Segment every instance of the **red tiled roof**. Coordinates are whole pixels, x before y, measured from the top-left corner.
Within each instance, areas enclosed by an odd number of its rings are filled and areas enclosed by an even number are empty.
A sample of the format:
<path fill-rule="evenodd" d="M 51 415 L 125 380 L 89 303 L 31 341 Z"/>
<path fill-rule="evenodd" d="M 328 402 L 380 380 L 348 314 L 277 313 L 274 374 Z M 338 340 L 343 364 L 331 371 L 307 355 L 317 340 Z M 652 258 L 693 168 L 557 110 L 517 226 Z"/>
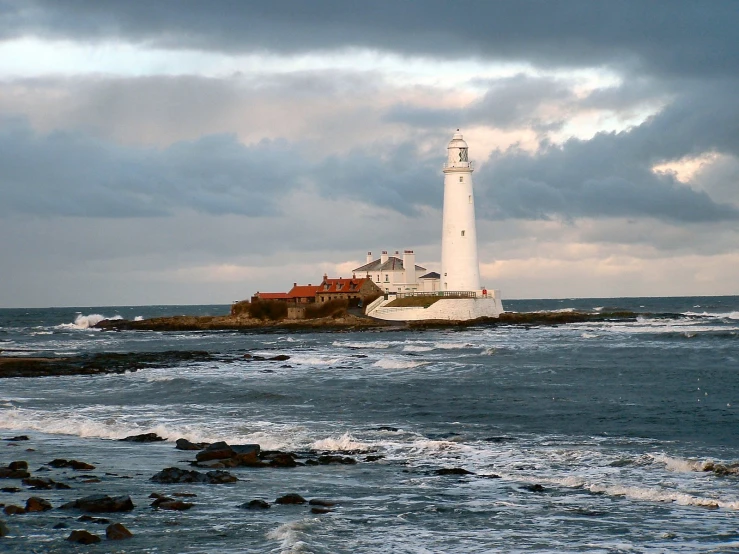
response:
<path fill-rule="evenodd" d="M 266 300 L 273 300 L 280 299 L 282 300 L 290 298 L 288 293 L 280 293 L 282 292 L 271 293 L 259 292 L 255 294 L 258 298 Z"/>
<path fill-rule="evenodd" d="M 355 292 L 358 291 L 367 279 L 368 278 L 350 279 L 330 279 L 326 278 L 316 292 L 320 294 Z M 328 288 L 324 287 L 328 284 Z M 342 284 L 341 288 L 338 287 Z"/>
<path fill-rule="evenodd" d="M 320 286 L 310 285 L 295 285 L 287 294 L 288 298 L 313 298 L 320 288 Z"/>

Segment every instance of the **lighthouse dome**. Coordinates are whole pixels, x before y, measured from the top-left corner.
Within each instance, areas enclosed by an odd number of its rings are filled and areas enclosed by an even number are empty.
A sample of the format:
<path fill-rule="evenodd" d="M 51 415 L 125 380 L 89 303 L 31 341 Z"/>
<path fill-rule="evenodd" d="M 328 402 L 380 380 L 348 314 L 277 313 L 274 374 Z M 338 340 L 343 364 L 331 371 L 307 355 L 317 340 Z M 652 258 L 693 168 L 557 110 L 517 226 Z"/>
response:
<path fill-rule="evenodd" d="M 448 146 L 448 149 L 453 148 L 466 148 L 468 147 L 467 143 L 463 139 L 462 135 L 458 130 L 454 135 Z"/>

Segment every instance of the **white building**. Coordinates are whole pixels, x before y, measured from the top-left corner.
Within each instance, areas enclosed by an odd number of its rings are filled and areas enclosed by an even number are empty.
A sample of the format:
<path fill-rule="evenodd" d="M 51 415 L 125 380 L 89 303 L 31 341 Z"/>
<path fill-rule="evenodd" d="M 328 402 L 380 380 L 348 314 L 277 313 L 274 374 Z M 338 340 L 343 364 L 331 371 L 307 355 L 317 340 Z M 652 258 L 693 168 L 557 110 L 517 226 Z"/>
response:
<path fill-rule="evenodd" d="M 353 274 L 370 278 L 387 293 L 433 292 L 439 290 L 439 273 L 427 272 L 426 268 L 415 263 L 415 254 L 413 250 L 405 250 L 401 260 L 398 250 L 393 257 L 383 250 L 379 259 L 373 259 L 372 252 L 367 252 L 366 264 L 353 270 Z"/>
<path fill-rule="evenodd" d="M 398 282 L 393 282 L 386 262 L 390 259 L 385 251 L 381 260 L 371 260 L 372 256 L 368 254 L 368 263 L 354 271 L 366 271 L 387 293 L 366 307 L 367 315 L 381 319 L 404 321 L 440 319 L 453 320 L 466 320 L 484 317 L 498 317 L 503 311 L 500 291 L 488 289 L 480 284 L 472 174 L 474 169 L 468 157 L 468 147 L 458 129 L 448 146 L 447 162 L 443 164 L 444 186 L 442 233 L 442 272 L 439 280 L 433 279 L 437 274 L 428 274 L 418 278 L 413 274 L 419 266 L 415 266 L 415 258 L 405 260 L 397 274 Z M 434 288 L 424 288 L 424 281 L 435 282 Z M 434 297 L 427 300 L 413 299 L 420 296 Z"/>

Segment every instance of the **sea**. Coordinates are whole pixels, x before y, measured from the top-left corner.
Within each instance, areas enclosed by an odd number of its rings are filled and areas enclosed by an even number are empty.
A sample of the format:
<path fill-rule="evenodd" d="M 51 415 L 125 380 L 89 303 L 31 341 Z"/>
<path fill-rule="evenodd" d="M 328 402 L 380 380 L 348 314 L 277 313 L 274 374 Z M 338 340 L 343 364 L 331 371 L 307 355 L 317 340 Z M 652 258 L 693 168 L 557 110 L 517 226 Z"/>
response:
<path fill-rule="evenodd" d="M 80 514 L 62 510 L 0 517 L 10 531 L 0 542 L 0 552 L 111 552 L 436 553 L 539 552 L 648 553 L 739 552 L 739 422 L 739 296 L 714 297 L 511 300 L 503 303 L 508 311 L 636 311 L 637 318 L 557 325 L 479 326 L 455 329 L 330 332 L 193 332 L 99 331 L 90 327 L 102 318 L 227 314 L 229 306 L 152 306 L 0 310 L 0 356 L 67 356 L 99 352 L 206 351 L 217 354 L 215 362 L 183 362 L 121 374 L 0 379 L 0 437 L 30 436 L 24 443 L 0 442 L 0 467 L 14 460 L 27 460 L 33 473 L 55 458 L 76 459 L 95 464 L 94 479 L 81 479 L 72 470 L 46 474 L 73 487 L 69 490 L 28 491 L 0 493 L 0 504 L 23 504 L 30 495 L 41 496 L 56 506 L 88 494 L 130 495 L 137 508 L 128 513 L 103 515 L 130 528 L 134 538 L 84 547 L 64 541 L 71 529 L 83 528 L 104 536 L 105 524 L 76 521 Z M 237 468 L 229 470 L 241 480 L 227 485 L 163 485 L 150 482 L 151 475 L 170 465 L 188 469 L 194 453 L 174 449 L 178 437 L 200 442 L 258 443 L 264 449 L 331 452 L 354 457 L 359 463 L 281 468 Z M 175 512 L 150 508 L 150 493 L 195 493 L 191 510 Z M 308 505 L 275 505 L 276 498 L 290 492 L 335 503 L 328 513 L 313 514 Z M 139 445 L 115 440 L 152 431 L 168 440 Z M 272 503 L 271 509 L 255 511 L 238 507 L 255 498 Z M 245 356 L 288 355 L 289 361 L 248 360 Z M 464 469 L 468 474 L 438 474 L 444 468 Z"/>

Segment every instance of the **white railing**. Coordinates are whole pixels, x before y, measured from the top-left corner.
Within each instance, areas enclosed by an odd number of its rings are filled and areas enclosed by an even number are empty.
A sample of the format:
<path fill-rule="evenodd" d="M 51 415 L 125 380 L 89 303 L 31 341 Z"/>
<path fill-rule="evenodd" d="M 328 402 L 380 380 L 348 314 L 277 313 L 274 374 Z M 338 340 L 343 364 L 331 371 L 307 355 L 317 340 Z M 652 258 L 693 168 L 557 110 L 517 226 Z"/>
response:
<path fill-rule="evenodd" d="M 368 305 L 367 306 L 364 313 L 367 315 L 384 301 L 385 301 L 385 297 L 384 296 L 380 296 Z"/>
<path fill-rule="evenodd" d="M 443 169 L 452 169 L 456 168 L 461 169 L 474 169 L 474 162 L 454 162 L 450 163 L 446 161 L 443 165 Z"/>

